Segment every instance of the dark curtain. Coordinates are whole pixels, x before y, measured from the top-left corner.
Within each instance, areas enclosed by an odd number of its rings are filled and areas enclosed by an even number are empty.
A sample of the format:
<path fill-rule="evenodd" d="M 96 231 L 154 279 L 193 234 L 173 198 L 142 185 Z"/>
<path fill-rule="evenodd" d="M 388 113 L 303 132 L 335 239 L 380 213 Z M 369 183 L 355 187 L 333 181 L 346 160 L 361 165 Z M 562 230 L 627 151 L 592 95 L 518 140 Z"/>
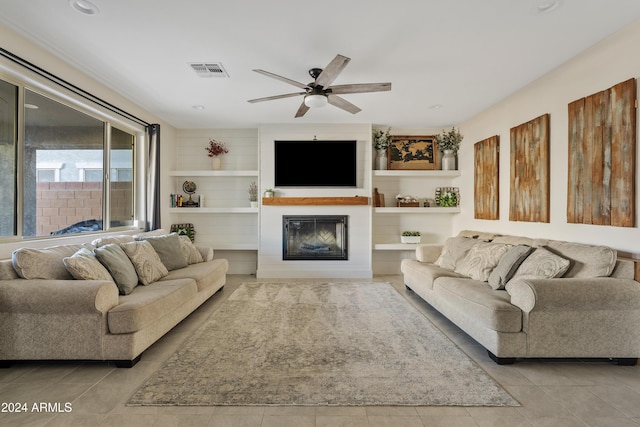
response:
<path fill-rule="evenodd" d="M 160 201 L 160 124 L 152 124 L 147 127 L 149 139 L 149 156 L 147 182 L 147 223 L 146 230 L 149 231 L 161 228 Z"/>

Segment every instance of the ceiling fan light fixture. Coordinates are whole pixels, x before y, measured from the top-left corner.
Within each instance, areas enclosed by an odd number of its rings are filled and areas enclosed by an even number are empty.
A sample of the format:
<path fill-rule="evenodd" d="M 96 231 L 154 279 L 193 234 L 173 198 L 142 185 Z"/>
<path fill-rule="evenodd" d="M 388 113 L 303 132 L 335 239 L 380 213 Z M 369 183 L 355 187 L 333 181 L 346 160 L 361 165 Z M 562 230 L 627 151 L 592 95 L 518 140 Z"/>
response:
<path fill-rule="evenodd" d="M 305 96 L 304 101 L 305 105 L 310 108 L 319 108 L 325 106 L 328 102 L 327 96 L 326 95 L 318 94 L 311 94 Z"/>
<path fill-rule="evenodd" d="M 83 14 L 88 15 L 95 15 L 99 13 L 98 7 L 94 4 L 87 0 L 69 0 L 69 5 L 75 10 Z"/>

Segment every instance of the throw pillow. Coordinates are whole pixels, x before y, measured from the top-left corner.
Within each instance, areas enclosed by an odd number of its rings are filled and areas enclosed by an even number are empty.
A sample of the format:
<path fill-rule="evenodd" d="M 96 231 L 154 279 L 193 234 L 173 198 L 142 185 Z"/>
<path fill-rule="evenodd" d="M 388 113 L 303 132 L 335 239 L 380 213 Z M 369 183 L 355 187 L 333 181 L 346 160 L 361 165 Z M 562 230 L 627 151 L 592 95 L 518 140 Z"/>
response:
<path fill-rule="evenodd" d="M 113 281 L 112 277 L 105 267 L 97 260 L 93 252 L 83 247 L 70 257 L 63 258 L 63 262 L 70 274 L 77 280 L 106 280 Z"/>
<path fill-rule="evenodd" d="M 484 242 L 479 242 L 471 248 L 463 260 L 458 264 L 454 270 L 455 272 L 479 281 L 487 281 L 490 274 L 497 265 L 499 261 L 508 250 L 510 246 L 505 244 Z"/>
<path fill-rule="evenodd" d="M 161 236 L 143 236 L 138 239 L 140 240 L 144 240 L 149 242 L 168 271 L 187 267 L 188 263 L 183 251 L 180 238 L 176 232 Z"/>
<path fill-rule="evenodd" d="M 100 247 L 109 244 L 113 243 L 117 244 L 134 241 L 134 237 L 130 235 L 115 235 L 113 236 L 107 236 L 98 238 L 92 241 L 92 244 L 96 247 Z"/>
<path fill-rule="evenodd" d="M 62 245 L 43 249 L 21 248 L 13 252 L 12 257 L 13 266 L 15 270 L 21 278 L 28 279 L 67 280 L 72 280 L 73 276 L 69 273 L 63 262 L 63 258 L 72 256 L 76 252 L 83 247 L 92 248 L 92 245 Z"/>
<path fill-rule="evenodd" d="M 442 268 L 450 270 L 455 270 L 457 264 L 463 260 L 469 251 L 475 244 L 480 243 L 477 239 L 462 237 L 453 237 L 446 240 L 441 253 L 438 259 L 434 263 Z"/>
<path fill-rule="evenodd" d="M 182 250 L 184 254 L 188 264 L 192 264 L 199 263 L 203 262 L 203 258 L 201 254 L 192 242 L 190 238 L 185 235 L 179 236 L 179 238 Z"/>
<path fill-rule="evenodd" d="M 126 243 L 120 245 L 131 261 L 137 273 L 139 281 L 144 285 L 148 285 L 167 275 L 168 271 L 162 262 L 151 244 L 145 240 Z"/>
<path fill-rule="evenodd" d="M 128 256 L 118 244 L 111 243 L 100 247 L 94 250 L 95 255 L 98 260 L 107 270 L 111 275 L 117 286 L 120 294 L 127 295 L 132 292 L 134 288 L 138 285 L 138 276 L 136 271 Z"/>
<path fill-rule="evenodd" d="M 491 287 L 496 290 L 502 290 L 521 264 L 531 252 L 533 248 L 527 245 L 517 245 L 511 247 L 500 260 L 495 268 L 488 277 L 488 282 Z"/>
<path fill-rule="evenodd" d="M 534 250 L 521 264 L 511 279 L 512 280 L 520 276 L 533 276 L 541 278 L 548 278 L 561 277 L 568 269 L 570 265 L 570 261 L 551 252 L 543 247 L 539 247 Z"/>

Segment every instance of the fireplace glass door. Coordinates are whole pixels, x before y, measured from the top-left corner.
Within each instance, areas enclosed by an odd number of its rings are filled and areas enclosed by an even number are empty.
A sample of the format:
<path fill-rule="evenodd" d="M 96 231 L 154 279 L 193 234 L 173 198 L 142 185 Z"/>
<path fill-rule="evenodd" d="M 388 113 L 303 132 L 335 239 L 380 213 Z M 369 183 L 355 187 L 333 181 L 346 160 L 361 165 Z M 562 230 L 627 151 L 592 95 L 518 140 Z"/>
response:
<path fill-rule="evenodd" d="M 283 260 L 348 260 L 347 241 L 347 216 L 283 216 Z"/>

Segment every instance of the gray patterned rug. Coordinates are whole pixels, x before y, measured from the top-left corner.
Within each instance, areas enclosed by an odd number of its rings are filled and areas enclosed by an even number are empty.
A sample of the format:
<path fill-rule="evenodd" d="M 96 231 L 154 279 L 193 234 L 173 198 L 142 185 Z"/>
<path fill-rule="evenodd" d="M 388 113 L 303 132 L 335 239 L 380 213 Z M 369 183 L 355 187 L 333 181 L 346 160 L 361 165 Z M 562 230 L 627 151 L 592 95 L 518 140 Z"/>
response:
<path fill-rule="evenodd" d="M 517 402 L 410 304 L 389 283 L 243 283 L 178 351 L 133 394 L 128 405 L 310 405 L 371 406 L 375 405 L 518 406 Z"/>

